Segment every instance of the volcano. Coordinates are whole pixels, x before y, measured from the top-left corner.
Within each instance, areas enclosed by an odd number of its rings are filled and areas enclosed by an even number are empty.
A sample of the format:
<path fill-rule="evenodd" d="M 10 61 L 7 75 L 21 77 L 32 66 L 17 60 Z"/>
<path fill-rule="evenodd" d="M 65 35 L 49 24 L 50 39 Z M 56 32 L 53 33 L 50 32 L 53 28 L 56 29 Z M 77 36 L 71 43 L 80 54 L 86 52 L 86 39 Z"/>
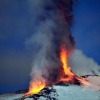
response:
<path fill-rule="evenodd" d="M 62 45 L 61 48 L 60 53 L 61 67 L 59 74 L 60 73 L 58 80 L 54 83 L 55 82 L 50 82 L 52 83 L 48 85 L 51 86 L 57 84 L 55 85 L 64 84 L 66 85 L 67 83 L 80 85 L 84 84 L 82 85 L 86 84 L 84 85 L 90 85 L 90 83 L 88 82 L 89 81 L 83 78 L 78 76 L 73 72 L 72 71 L 68 65 L 69 54 L 68 53 L 66 49 L 66 45 Z M 50 91 L 50 92 L 54 90 L 48 90 L 50 89 L 45 87 L 49 87 L 48 86 L 46 82 L 46 79 L 43 77 L 37 77 L 39 78 L 35 81 L 32 81 L 30 87 L 29 86 L 29 91 L 28 92 L 24 94 L 23 98 L 31 97 L 29 96 L 35 97 L 36 94 L 37 97 L 41 95 L 41 94 L 38 93 L 42 93 L 40 91 L 44 90 L 42 91 Z"/>

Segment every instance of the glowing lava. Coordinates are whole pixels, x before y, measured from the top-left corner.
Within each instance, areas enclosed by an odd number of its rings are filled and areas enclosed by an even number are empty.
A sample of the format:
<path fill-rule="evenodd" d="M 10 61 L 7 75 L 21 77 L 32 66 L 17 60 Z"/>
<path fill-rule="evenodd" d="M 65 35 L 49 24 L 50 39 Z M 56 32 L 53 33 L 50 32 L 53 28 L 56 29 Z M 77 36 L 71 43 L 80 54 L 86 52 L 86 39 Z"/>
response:
<path fill-rule="evenodd" d="M 70 67 L 68 65 L 68 61 L 69 55 L 67 51 L 66 50 L 65 46 L 64 45 L 61 47 L 60 58 L 60 59 L 62 63 L 63 70 L 65 75 L 69 75 L 73 76 L 74 75 L 71 71 Z"/>
<path fill-rule="evenodd" d="M 35 81 L 31 81 L 30 85 L 29 90 L 24 96 L 27 96 L 39 93 L 46 85 L 46 84 L 45 80 L 41 77 L 39 76 Z"/>
<path fill-rule="evenodd" d="M 69 54 L 66 49 L 66 45 L 62 45 L 61 48 L 60 55 L 60 59 L 62 64 L 63 74 L 61 77 L 60 81 L 63 82 L 68 82 L 75 83 L 75 81 L 78 82 L 83 83 L 81 84 L 89 85 L 89 84 L 88 80 L 85 79 L 78 76 L 74 73 L 73 73 L 68 64 Z"/>

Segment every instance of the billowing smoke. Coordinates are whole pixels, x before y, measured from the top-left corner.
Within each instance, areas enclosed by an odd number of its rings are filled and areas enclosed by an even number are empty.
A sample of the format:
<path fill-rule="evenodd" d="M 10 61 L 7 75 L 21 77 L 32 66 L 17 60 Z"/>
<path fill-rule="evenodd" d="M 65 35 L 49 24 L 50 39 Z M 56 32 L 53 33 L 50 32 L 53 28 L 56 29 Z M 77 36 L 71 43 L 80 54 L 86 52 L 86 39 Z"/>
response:
<path fill-rule="evenodd" d="M 61 44 L 65 44 L 66 46 L 67 51 L 70 53 L 74 48 L 75 44 L 72 35 L 71 37 L 70 26 L 72 23 L 72 4 L 73 4 L 72 0 L 33 0 L 31 3 L 33 4 L 33 8 L 36 12 L 36 14 L 34 14 L 34 19 L 33 24 L 36 23 L 37 27 L 34 28 L 35 31 L 34 32 L 32 36 L 26 40 L 26 44 L 29 45 L 33 46 L 34 50 L 33 56 L 34 54 L 32 65 L 32 73 L 31 71 L 32 81 L 39 79 L 38 78 L 38 76 L 41 76 L 50 81 L 56 81 L 55 77 L 57 76 L 57 70 L 60 66 L 61 64 L 59 59 L 59 55 L 60 49 Z M 51 76 L 52 74 L 53 76 L 53 77 Z"/>
<path fill-rule="evenodd" d="M 69 64 L 74 72 L 75 72 L 79 75 L 81 76 L 88 75 L 100 75 L 100 65 L 97 64 L 93 59 L 94 58 L 90 58 L 85 55 L 81 50 L 76 49 L 75 51 L 70 58 L 69 63 Z"/>

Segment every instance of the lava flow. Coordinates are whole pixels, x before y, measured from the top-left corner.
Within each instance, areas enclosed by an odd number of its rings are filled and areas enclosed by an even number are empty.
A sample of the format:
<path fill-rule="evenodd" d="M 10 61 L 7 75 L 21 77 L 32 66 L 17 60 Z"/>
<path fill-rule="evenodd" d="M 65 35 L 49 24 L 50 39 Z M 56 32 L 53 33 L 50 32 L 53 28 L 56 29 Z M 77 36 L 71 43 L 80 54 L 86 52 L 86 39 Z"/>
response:
<path fill-rule="evenodd" d="M 89 85 L 89 82 L 85 79 L 78 76 L 74 73 L 73 73 L 71 69 L 68 65 L 69 54 L 66 49 L 66 46 L 64 45 L 61 46 L 60 56 L 60 60 L 62 64 L 61 66 L 62 68 L 61 67 L 62 71 L 62 73 L 60 77 L 59 75 L 60 79 L 59 78 L 58 82 L 55 83 L 63 82 L 68 83 L 72 83 L 76 84 L 77 83 L 82 84 Z M 38 77 L 35 81 L 31 81 L 30 85 L 29 90 L 24 96 L 30 96 L 28 95 L 38 94 L 42 89 L 46 87 L 46 81 L 43 77 L 39 76 Z"/>

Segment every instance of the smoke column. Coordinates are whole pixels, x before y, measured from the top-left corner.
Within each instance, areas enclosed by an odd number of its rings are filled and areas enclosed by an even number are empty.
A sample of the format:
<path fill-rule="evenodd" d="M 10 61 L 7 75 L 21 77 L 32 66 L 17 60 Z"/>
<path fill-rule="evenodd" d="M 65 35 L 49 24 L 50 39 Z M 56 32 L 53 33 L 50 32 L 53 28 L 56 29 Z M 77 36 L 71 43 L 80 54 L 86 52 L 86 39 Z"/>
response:
<path fill-rule="evenodd" d="M 61 63 L 59 59 L 59 55 L 60 49 L 61 44 L 65 44 L 66 46 L 67 51 L 70 53 L 73 51 L 75 45 L 72 35 L 71 37 L 70 26 L 71 25 L 73 20 L 72 11 L 72 4 L 73 4 L 72 0 L 34 0 L 36 1 L 32 1 L 33 7 L 36 11 L 36 13 L 34 16 L 34 24 L 36 20 L 38 22 L 36 23 L 38 27 L 35 28 L 35 32 L 33 34 L 28 40 L 27 38 L 26 44 L 31 45 L 33 45 L 34 50 L 34 54 L 32 65 L 32 70 L 31 74 L 32 80 L 33 81 L 37 80 L 40 76 L 46 79 L 46 83 L 50 83 L 52 80 L 52 82 L 56 81 L 58 75 L 57 70 L 58 69 L 60 68 Z M 53 78 L 52 76 L 53 74 Z"/>

